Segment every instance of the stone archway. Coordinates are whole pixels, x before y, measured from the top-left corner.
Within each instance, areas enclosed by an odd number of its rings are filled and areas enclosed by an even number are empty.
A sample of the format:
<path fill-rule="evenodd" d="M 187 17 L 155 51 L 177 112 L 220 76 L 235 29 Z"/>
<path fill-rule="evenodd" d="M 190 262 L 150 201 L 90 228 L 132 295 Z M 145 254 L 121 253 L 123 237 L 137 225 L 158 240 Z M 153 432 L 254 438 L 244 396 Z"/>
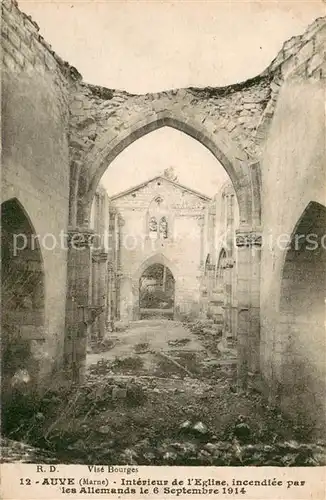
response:
<path fill-rule="evenodd" d="M 93 149 L 84 160 L 84 166 L 77 177 L 77 184 L 71 192 L 77 194 L 75 202 L 75 210 L 71 218 L 71 223 L 83 226 L 88 225 L 90 218 L 91 204 L 100 179 L 112 161 L 127 147 L 135 141 L 151 132 L 166 126 L 181 131 L 198 141 L 212 153 L 228 173 L 235 191 L 239 207 L 240 219 L 240 224 L 260 226 L 260 190 L 259 179 L 253 174 L 257 161 L 248 156 L 229 135 L 225 130 L 218 130 L 213 120 L 207 118 L 204 125 L 190 114 L 184 114 L 180 111 L 172 112 L 164 110 L 148 117 L 138 116 L 129 122 L 123 130 L 118 132 L 113 139 L 111 131 L 102 134 L 98 147 Z"/>
<path fill-rule="evenodd" d="M 217 263 L 216 275 L 217 285 L 223 288 L 224 284 L 224 282 L 227 254 L 225 248 L 222 248 L 220 251 Z"/>
<path fill-rule="evenodd" d="M 290 243 L 286 252 L 281 277 L 281 284 L 279 306 L 279 319 L 275 342 L 279 364 L 275 368 L 275 384 L 278 388 L 278 395 L 281 405 L 286 413 L 292 414 L 295 406 L 297 420 L 308 417 L 324 428 L 325 420 L 325 402 L 324 398 L 326 374 L 325 367 L 325 342 L 326 280 L 325 276 L 326 262 L 326 245 L 325 238 L 326 216 L 326 207 L 316 202 L 310 202 L 299 219 L 292 234 Z"/>
<path fill-rule="evenodd" d="M 260 228 L 260 183 L 259 166 L 256 158 L 240 147 L 223 126 L 218 126 L 219 118 L 206 113 L 203 119 L 199 119 L 189 101 L 186 106 L 182 106 L 182 100 L 187 100 L 180 91 L 175 91 L 167 107 L 164 100 L 149 105 L 147 100 L 142 110 L 141 105 L 136 106 L 137 112 L 131 111 L 128 116 L 122 114 L 122 118 L 111 130 L 106 124 L 103 130 L 99 130 L 93 147 L 83 158 L 83 162 L 73 160 L 71 178 L 70 223 L 73 232 L 86 233 L 89 229 L 89 223 L 92 200 L 97 186 L 103 174 L 113 160 L 127 147 L 141 137 L 164 126 L 171 127 L 183 132 L 198 141 L 210 151 L 222 165 L 231 179 L 238 202 L 240 221 L 236 242 L 239 246 L 238 283 L 237 289 L 239 294 L 238 307 L 239 380 L 245 385 L 249 371 L 254 374 L 258 371 L 259 333 L 259 280 L 260 251 L 252 250 L 261 245 Z M 75 288 L 79 303 L 88 304 L 87 288 L 88 274 L 80 270 L 84 275 L 78 279 L 85 283 L 85 292 L 80 297 L 80 287 L 73 283 L 70 287 L 70 295 Z M 84 269 L 89 259 L 87 245 L 85 245 Z M 74 267 L 73 258 L 68 257 L 68 267 Z M 254 290 L 253 297 L 250 290 Z M 136 96 L 130 96 L 131 100 Z M 73 256 L 74 252 L 68 253 Z"/>
<path fill-rule="evenodd" d="M 169 270 L 174 280 L 174 288 L 173 292 L 174 298 L 174 308 L 175 306 L 175 298 L 178 291 L 178 279 L 179 271 L 175 265 L 161 253 L 156 253 L 151 256 L 144 261 L 134 273 L 132 277 L 132 291 L 133 313 L 133 319 L 140 319 L 140 289 L 139 287 L 141 278 L 147 269 L 154 265 L 158 265 Z M 174 317 L 174 310 L 173 315 Z"/>
<path fill-rule="evenodd" d="M 175 301 L 175 280 L 172 273 L 168 267 L 163 264 L 155 263 L 146 268 L 139 280 L 139 315 L 140 319 L 160 318 L 174 319 Z"/>
<path fill-rule="evenodd" d="M 4 202 L 1 206 L 1 257 L 2 273 L 1 296 L 2 314 L 1 319 L 2 341 L 2 387 L 4 392 L 10 393 L 17 378 L 17 382 L 20 377 L 24 377 L 27 386 L 37 386 L 40 369 L 39 363 L 35 356 L 40 346 L 45 340 L 44 324 L 45 318 L 45 289 L 44 268 L 42 255 L 35 230 L 29 217 L 18 199 L 14 198 Z"/>

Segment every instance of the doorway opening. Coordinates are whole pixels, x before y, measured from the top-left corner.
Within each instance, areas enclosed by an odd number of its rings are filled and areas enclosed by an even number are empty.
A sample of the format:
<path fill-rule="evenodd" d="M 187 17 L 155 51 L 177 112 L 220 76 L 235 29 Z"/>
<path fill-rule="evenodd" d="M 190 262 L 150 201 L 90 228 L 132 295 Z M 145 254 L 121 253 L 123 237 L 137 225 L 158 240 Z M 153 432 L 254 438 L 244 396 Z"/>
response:
<path fill-rule="evenodd" d="M 282 385 L 281 396 L 282 409 L 292 415 L 295 407 L 295 418 L 306 417 L 309 408 L 313 408 L 313 419 L 325 414 L 325 408 L 323 395 L 325 391 L 325 287 L 326 250 L 325 245 L 326 207 L 318 203 L 311 201 L 297 223 L 285 260 L 281 285 L 280 310 L 280 328 L 277 339 L 278 345 L 282 346 L 282 368 L 279 377 Z"/>
<path fill-rule="evenodd" d="M 24 209 L 17 199 L 11 199 L 1 204 L 1 244 L 2 254 L 1 258 L 2 272 L 1 300 L 2 310 L 1 326 L 2 330 L 2 385 L 3 395 L 12 392 L 13 388 L 23 380 L 26 386 L 36 384 L 39 370 L 39 366 L 33 354 L 44 341 L 44 272 L 42 256 L 34 229 Z"/>
<path fill-rule="evenodd" d="M 161 317 L 172 319 L 174 318 L 175 300 L 175 280 L 169 268 L 162 264 L 153 264 L 144 271 L 139 281 L 139 297 L 140 319 L 145 319 Z"/>

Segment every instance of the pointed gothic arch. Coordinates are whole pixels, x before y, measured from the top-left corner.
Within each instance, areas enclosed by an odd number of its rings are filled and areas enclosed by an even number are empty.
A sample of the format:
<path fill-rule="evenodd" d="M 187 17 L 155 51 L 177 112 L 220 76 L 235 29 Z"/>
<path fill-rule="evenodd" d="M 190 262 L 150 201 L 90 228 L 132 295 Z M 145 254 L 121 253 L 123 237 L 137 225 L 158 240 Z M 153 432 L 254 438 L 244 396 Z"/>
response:
<path fill-rule="evenodd" d="M 306 315 L 318 302 L 318 307 L 324 315 L 325 301 L 325 292 L 326 280 L 323 274 L 326 264 L 325 228 L 326 226 L 326 207 L 313 201 L 308 204 L 298 220 L 293 230 L 288 248 L 284 255 L 284 261 L 283 263 L 279 310 L 281 314 L 284 312 L 291 313 L 296 316 Z"/>
<path fill-rule="evenodd" d="M 73 204 L 77 207 L 70 213 L 76 216 L 76 221 L 71 220 L 71 223 L 83 226 L 90 220 L 91 203 L 97 186 L 103 174 L 110 164 L 122 151 L 136 140 L 157 129 L 167 126 L 183 132 L 198 141 L 212 153 L 228 173 L 234 187 L 239 206 L 241 224 L 258 225 L 260 218 L 260 182 L 254 167 L 258 164 L 255 159 L 250 160 L 247 156 L 230 137 L 225 130 L 216 130 L 214 123 L 207 120 L 203 124 L 192 115 L 178 111 L 171 111 L 165 110 L 148 116 L 144 118 L 138 117 L 129 123 L 128 127 L 117 133 L 116 137 L 112 140 L 112 131 L 104 132 L 99 141 L 101 147 L 92 149 L 84 163 L 84 172 L 81 168 L 78 174 L 74 176 L 71 192 L 77 194 L 77 198 Z M 253 168 L 249 167 L 252 162 Z"/>
<path fill-rule="evenodd" d="M 91 203 L 97 186 L 104 172 L 116 157 L 127 147 L 138 139 L 153 131 L 166 126 L 181 131 L 199 142 L 211 152 L 229 175 L 235 191 L 239 208 L 239 227 L 236 238 L 237 245 L 241 246 L 242 258 L 249 266 L 256 266 L 255 258 L 260 261 L 260 252 L 252 258 L 250 246 L 261 246 L 260 229 L 261 205 L 260 200 L 261 184 L 258 158 L 254 153 L 250 157 L 248 151 L 241 147 L 241 142 L 232 138 L 225 128 L 216 126 L 216 120 L 208 116 L 203 120 L 193 112 L 191 106 L 181 108 L 177 98 L 164 109 L 159 111 L 148 108 L 129 114 L 126 121 L 121 120 L 116 128 L 106 128 L 98 135 L 94 145 L 83 159 L 83 163 L 77 161 L 71 177 L 72 183 L 70 192 L 74 199 L 70 205 L 70 225 L 78 231 L 88 231 Z M 240 357 L 238 375 L 244 385 L 247 383 L 248 365 L 253 373 L 257 372 L 258 357 L 257 344 L 259 337 L 259 323 L 256 319 L 259 309 L 259 299 L 257 295 L 247 298 L 253 288 L 249 282 L 254 281 L 255 287 L 259 289 L 259 273 L 250 276 L 244 266 L 239 268 L 238 281 L 238 292 L 241 296 L 241 301 L 238 301 L 238 313 L 242 319 L 238 321 L 239 329 Z M 255 318 L 242 312 L 246 310 L 248 301 L 255 310 Z"/>
<path fill-rule="evenodd" d="M 325 238 L 326 216 L 326 207 L 312 200 L 306 207 L 294 227 L 288 247 L 284 252 L 284 262 L 281 277 L 278 318 L 273 341 L 277 348 L 277 370 L 274 381 L 282 409 L 287 413 L 292 414 L 294 406 L 296 410 L 297 423 L 308 416 L 310 420 L 314 418 L 316 423 L 325 421 L 325 400 L 324 396 L 326 388 L 325 352 L 326 346 L 325 334 L 326 288 L 326 242 Z M 313 418 L 307 409 L 313 407 Z"/>
<path fill-rule="evenodd" d="M 222 283 L 225 267 L 227 257 L 227 253 L 225 248 L 223 247 L 220 251 L 217 263 L 216 272 L 216 283 L 217 285 Z"/>
<path fill-rule="evenodd" d="M 141 265 L 137 268 L 133 274 L 133 282 L 137 282 L 145 270 L 150 266 L 154 264 L 160 264 L 164 265 L 170 269 L 174 277 L 177 277 L 179 273 L 178 267 L 169 259 L 162 253 L 154 253 L 143 261 Z"/>
<path fill-rule="evenodd" d="M 23 371 L 27 373 L 26 377 L 31 383 L 36 384 L 40 367 L 37 360 L 33 356 L 32 342 L 43 342 L 44 336 L 45 308 L 45 282 L 43 258 L 37 235 L 32 222 L 24 207 L 17 198 L 11 198 L 1 204 L 1 262 L 2 272 L 1 295 L 1 306 L 2 310 L 1 321 L 3 355 L 2 360 L 2 369 L 3 389 L 5 393 L 11 391 L 11 380 L 15 374 Z"/>

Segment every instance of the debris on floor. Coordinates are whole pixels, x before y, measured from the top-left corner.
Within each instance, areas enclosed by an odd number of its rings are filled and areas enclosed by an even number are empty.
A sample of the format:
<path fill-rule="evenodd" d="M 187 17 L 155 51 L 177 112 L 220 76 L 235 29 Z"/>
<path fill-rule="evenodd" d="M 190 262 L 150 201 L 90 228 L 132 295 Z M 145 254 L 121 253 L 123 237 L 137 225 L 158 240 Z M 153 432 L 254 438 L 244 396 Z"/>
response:
<path fill-rule="evenodd" d="M 199 323 L 195 324 L 196 333 L 190 333 L 189 342 L 184 342 L 187 329 L 173 322 L 157 322 L 138 322 L 114 348 L 102 354 L 91 354 L 86 382 L 79 386 L 51 389 L 41 396 L 16 394 L 12 396 L 11 404 L 3 408 L 2 429 L 7 438 L 4 459 L 12 446 L 14 460 L 25 460 L 27 448 L 40 457 L 35 461 L 84 464 L 193 465 L 233 466 L 237 465 L 298 466 L 325 465 L 325 442 L 310 442 L 308 429 L 301 425 L 293 426 L 274 408 L 269 408 L 261 395 L 253 391 L 238 391 L 235 376 L 236 362 L 219 352 L 214 355 L 211 339 Z M 209 338 L 209 349 L 203 346 L 203 337 Z M 215 329 L 211 322 L 206 328 Z"/>

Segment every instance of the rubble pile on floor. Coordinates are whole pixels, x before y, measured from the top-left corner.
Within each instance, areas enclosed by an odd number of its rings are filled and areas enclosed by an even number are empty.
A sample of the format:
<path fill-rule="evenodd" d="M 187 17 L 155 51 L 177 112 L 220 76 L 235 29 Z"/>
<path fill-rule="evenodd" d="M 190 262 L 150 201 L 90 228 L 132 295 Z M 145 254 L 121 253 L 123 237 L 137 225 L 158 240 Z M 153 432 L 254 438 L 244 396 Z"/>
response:
<path fill-rule="evenodd" d="M 302 430 L 294 428 L 273 409 L 264 408 L 259 393 L 238 393 L 228 380 L 211 381 L 185 377 L 160 378 L 152 376 L 113 375 L 101 364 L 93 366 L 85 385 L 63 393 L 51 392 L 44 396 L 38 406 L 34 404 L 34 413 L 25 422 L 23 417 L 10 432 L 10 437 L 15 440 L 26 441 L 32 445 L 48 450 L 50 454 L 45 454 L 36 461 L 52 462 L 55 456 L 58 463 L 165 465 L 206 465 L 227 466 L 248 465 L 303 466 L 325 465 L 325 443 L 302 443 L 298 436 Z"/>
<path fill-rule="evenodd" d="M 37 462 L 42 463 L 56 463 L 57 461 L 55 455 L 48 451 L 37 448 L 22 442 L 12 440 L 5 437 L 0 437 L 1 461 L 3 463 L 9 463 L 13 462 L 20 463 L 33 463 Z"/>

